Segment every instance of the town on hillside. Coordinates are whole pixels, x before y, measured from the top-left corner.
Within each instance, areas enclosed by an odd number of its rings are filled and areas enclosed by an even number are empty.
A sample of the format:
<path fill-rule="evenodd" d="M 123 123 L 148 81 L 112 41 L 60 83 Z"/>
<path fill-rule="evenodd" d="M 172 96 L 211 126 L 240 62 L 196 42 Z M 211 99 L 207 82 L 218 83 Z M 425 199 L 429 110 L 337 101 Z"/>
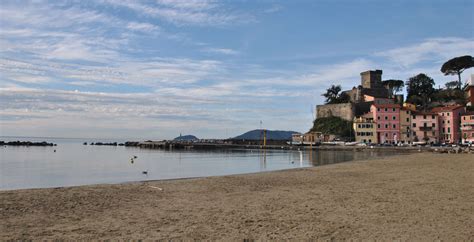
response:
<path fill-rule="evenodd" d="M 322 95 L 327 99 L 325 104 L 316 106 L 316 117 L 312 129 L 304 134 L 294 134 L 292 138 L 292 144 L 334 144 L 340 142 L 347 144 L 362 145 L 427 145 L 462 144 L 472 145 L 474 141 L 474 77 L 472 73 L 464 84 L 461 80 L 461 74 L 464 70 L 474 66 L 474 59 L 470 56 L 461 56 L 447 61 L 440 69 L 446 75 L 457 75 L 458 80 L 446 83 L 444 88 L 435 88 L 433 79 L 425 74 L 419 74 L 410 78 L 405 82 L 401 80 L 388 80 L 382 81 L 382 70 L 371 70 L 360 73 L 361 81 L 360 85 L 349 90 L 341 91 L 341 87 L 333 85 Z M 400 93 L 405 85 L 407 92 L 407 99 Z"/>

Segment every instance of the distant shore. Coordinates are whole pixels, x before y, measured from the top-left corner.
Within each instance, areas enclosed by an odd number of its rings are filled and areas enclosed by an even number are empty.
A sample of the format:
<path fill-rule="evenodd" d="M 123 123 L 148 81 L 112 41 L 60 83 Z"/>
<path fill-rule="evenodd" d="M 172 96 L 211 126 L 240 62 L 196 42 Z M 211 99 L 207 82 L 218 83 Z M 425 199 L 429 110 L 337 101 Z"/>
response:
<path fill-rule="evenodd" d="M 448 154 L 419 153 L 374 160 L 349 162 L 325 166 L 254 174 L 165 181 L 142 182 L 114 185 L 99 185 L 50 189 L 35 189 L 0 192 L 0 239 L 144 239 L 148 238 L 179 239 L 297 239 L 311 238 L 328 239 L 435 240 L 465 241 L 474 239 L 472 210 L 474 197 L 474 156 L 470 154 Z"/>

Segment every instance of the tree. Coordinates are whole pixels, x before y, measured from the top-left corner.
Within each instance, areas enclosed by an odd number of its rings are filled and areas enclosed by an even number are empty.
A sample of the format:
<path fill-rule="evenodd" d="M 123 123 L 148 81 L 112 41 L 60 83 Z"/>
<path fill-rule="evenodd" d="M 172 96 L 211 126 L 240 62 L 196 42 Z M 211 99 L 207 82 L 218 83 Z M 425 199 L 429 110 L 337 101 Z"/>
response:
<path fill-rule="evenodd" d="M 446 89 L 451 90 L 452 90 L 458 87 L 458 81 L 449 81 L 451 82 L 447 82 L 445 85 Z"/>
<path fill-rule="evenodd" d="M 341 91 L 341 86 L 339 85 L 333 85 L 327 89 L 326 92 L 327 93 L 322 94 L 326 99 L 326 103 L 328 104 L 332 104 L 348 102 L 350 98 L 346 93 L 342 92 Z"/>
<path fill-rule="evenodd" d="M 433 79 L 425 74 L 421 73 L 412 77 L 406 82 L 407 90 L 407 100 L 416 104 L 420 105 L 426 110 L 428 102 L 433 94 L 435 93 L 434 84 L 435 84 Z"/>
<path fill-rule="evenodd" d="M 396 93 L 402 91 L 404 84 L 405 83 L 401 80 L 397 80 L 391 79 L 390 80 L 386 80 L 382 82 L 383 86 L 389 90 L 390 97 L 393 98 Z"/>
<path fill-rule="evenodd" d="M 313 122 L 313 126 L 310 130 L 310 132 L 321 132 L 324 134 L 333 134 L 342 137 L 350 138 L 352 133 L 352 122 L 350 121 L 345 120 L 339 117 L 327 117 L 323 118 L 318 118 Z"/>
<path fill-rule="evenodd" d="M 449 60 L 443 64 L 440 71 L 446 75 L 458 75 L 458 88 L 461 89 L 462 84 L 461 77 L 461 73 L 465 70 L 469 68 L 474 67 L 474 58 L 468 55 L 464 56 L 456 57 L 454 58 Z"/>

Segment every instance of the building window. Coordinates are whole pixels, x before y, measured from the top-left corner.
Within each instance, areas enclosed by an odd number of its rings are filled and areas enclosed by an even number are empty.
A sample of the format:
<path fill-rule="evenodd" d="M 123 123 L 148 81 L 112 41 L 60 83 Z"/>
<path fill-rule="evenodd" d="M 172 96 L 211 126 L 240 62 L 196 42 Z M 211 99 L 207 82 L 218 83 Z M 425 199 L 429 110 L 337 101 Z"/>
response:
<path fill-rule="evenodd" d="M 385 124 L 385 129 L 388 129 L 388 124 Z"/>
<path fill-rule="evenodd" d="M 432 127 L 435 127 L 435 123 L 432 123 Z"/>
<path fill-rule="evenodd" d="M 381 128 L 380 124 L 377 124 L 377 128 L 381 129 L 379 128 Z"/>
<path fill-rule="evenodd" d="M 423 119 L 426 119 L 426 115 L 423 115 Z"/>
<path fill-rule="evenodd" d="M 395 120 L 397 118 L 394 116 L 392 116 L 392 119 Z"/>
<path fill-rule="evenodd" d="M 377 111 L 380 112 L 380 108 L 377 108 Z"/>
<path fill-rule="evenodd" d="M 392 108 L 392 111 L 395 112 L 395 108 Z"/>
<path fill-rule="evenodd" d="M 396 124 L 393 124 L 392 128 L 393 126 L 393 129 L 396 129 Z"/>
<path fill-rule="evenodd" d="M 435 131 L 432 131 L 432 136 L 436 136 L 435 133 Z"/>
<path fill-rule="evenodd" d="M 409 113 L 409 111 L 406 111 L 407 116 Z"/>
<path fill-rule="evenodd" d="M 448 133 L 450 133 L 450 127 L 448 127 Z"/>
<path fill-rule="evenodd" d="M 361 124 L 358 124 L 358 128 L 361 128 Z"/>
<path fill-rule="evenodd" d="M 413 123 L 413 127 L 416 128 L 416 123 Z"/>
<path fill-rule="evenodd" d="M 388 133 L 385 133 L 385 137 L 388 137 Z"/>
<path fill-rule="evenodd" d="M 409 118 L 406 118 L 406 122 L 409 122 Z"/>
<path fill-rule="evenodd" d="M 447 120 L 447 123 L 450 124 L 450 120 Z"/>
<path fill-rule="evenodd" d="M 432 115 L 432 119 L 435 119 L 435 115 Z"/>
<path fill-rule="evenodd" d="M 385 120 L 388 120 L 388 116 L 385 116 Z"/>
<path fill-rule="evenodd" d="M 450 116 L 450 113 L 448 111 L 447 116 Z"/>
<path fill-rule="evenodd" d="M 380 116 L 378 116 L 377 119 L 380 120 Z"/>
<path fill-rule="evenodd" d="M 386 108 L 383 110 L 386 112 L 389 110 Z"/>
<path fill-rule="evenodd" d="M 413 115 L 412 118 L 415 119 L 416 119 L 416 115 Z"/>

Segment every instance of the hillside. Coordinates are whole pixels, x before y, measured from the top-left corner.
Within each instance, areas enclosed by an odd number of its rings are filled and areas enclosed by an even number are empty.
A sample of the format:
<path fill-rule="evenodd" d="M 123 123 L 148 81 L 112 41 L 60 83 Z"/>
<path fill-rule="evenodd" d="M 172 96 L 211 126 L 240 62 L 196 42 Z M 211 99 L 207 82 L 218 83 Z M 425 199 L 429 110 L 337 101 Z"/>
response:
<path fill-rule="evenodd" d="M 299 132 L 293 131 L 289 131 L 271 130 L 267 130 L 267 140 L 291 140 L 292 134 L 296 133 L 300 133 Z M 244 139 L 247 140 L 259 140 L 263 138 L 263 133 L 261 129 L 255 129 L 257 130 L 252 130 L 240 135 L 233 138 L 231 139 L 240 140 Z"/>
<path fill-rule="evenodd" d="M 198 138 L 196 136 L 192 135 L 180 135 L 180 136 L 173 139 L 176 141 L 189 141 L 198 140 Z"/>

